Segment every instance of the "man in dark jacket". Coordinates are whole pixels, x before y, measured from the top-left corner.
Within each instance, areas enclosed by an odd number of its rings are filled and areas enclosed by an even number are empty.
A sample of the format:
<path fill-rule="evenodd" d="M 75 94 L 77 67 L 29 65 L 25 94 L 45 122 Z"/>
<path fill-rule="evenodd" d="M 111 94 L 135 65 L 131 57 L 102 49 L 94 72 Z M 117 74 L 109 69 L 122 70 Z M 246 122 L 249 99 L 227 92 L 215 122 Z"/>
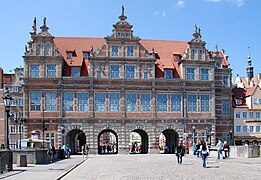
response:
<path fill-rule="evenodd" d="M 182 142 L 181 141 L 177 148 L 176 157 L 177 155 L 177 160 L 178 164 L 182 164 L 182 157 L 184 156 L 185 150 L 185 149 Z"/>

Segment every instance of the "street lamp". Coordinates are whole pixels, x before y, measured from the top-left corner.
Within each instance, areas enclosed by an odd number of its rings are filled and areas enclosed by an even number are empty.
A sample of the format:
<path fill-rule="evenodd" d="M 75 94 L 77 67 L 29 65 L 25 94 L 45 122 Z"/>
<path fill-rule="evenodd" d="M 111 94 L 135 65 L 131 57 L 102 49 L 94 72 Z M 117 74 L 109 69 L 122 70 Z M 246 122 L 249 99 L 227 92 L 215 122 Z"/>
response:
<path fill-rule="evenodd" d="M 4 101 L 5 111 L 5 148 L 8 149 L 9 149 L 9 129 L 8 120 L 10 116 L 10 110 L 11 100 L 13 99 L 10 95 L 8 89 L 4 94 L 4 96 L 2 97 Z"/>
<path fill-rule="evenodd" d="M 18 117 L 16 114 L 15 124 L 16 122 L 18 124 L 19 122 L 19 140 L 20 138 L 19 145 L 19 149 L 21 149 L 21 145 L 22 133 L 22 124 L 26 123 L 27 120 L 25 118 L 21 118 L 20 115 L 19 111 L 18 113 Z"/>
<path fill-rule="evenodd" d="M 193 145 L 195 142 L 195 130 L 196 126 L 194 124 L 192 127 L 193 139 Z"/>
<path fill-rule="evenodd" d="M 210 128 L 206 127 L 205 138 L 205 142 L 208 142 L 208 137 L 209 133 L 208 135 L 209 129 Z"/>
<path fill-rule="evenodd" d="M 233 131 L 231 128 L 228 133 L 229 139 L 229 144 L 232 145 L 232 141 Z"/>
<path fill-rule="evenodd" d="M 62 145 L 64 145 L 64 138 L 65 130 L 63 126 L 61 127 L 62 137 Z"/>
<path fill-rule="evenodd" d="M 42 137 L 43 141 L 42 148 L 44 149 L 45 148 L 44 143 L 45 132 L 47 129 L 45 126 L 45 121 L 44 116 L 45 110 L 43 107 L 43 113 L 42 126 Z"/>

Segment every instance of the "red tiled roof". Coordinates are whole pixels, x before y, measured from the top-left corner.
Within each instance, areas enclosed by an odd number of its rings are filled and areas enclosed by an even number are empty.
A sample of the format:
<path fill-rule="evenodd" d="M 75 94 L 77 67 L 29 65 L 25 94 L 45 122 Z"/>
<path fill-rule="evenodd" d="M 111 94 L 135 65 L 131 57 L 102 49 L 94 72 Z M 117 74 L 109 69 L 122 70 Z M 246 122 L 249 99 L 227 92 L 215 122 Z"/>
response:
<path fill-rule="evenodd" d="M 182 57 L 185 51 L 188 46 L 187 42 L 183 41 L 165 40 L 155 40 L 143 39 L 139 42 L 151 53 L 153 48 L 156 53 L 156 60 L 155 64 L 157 65 L 156 72 L 158 77 L 164 77 L 164 69 L 174 69 L 174 78 L 179 78 L 181 77 L 179 65 L 179 62 L 175 60 L 174 55 L 179 55 Z M 83 68 L 87 68 L 88 62 L 83 63 L 83 52 L 89 52 L 92 46 L 94 51 L 100 47 L 104 43 L 105 39 L 103 38 L 96 38 L 74 37 L 55 37 L 54 41 L 59 51 L 64 58 L 65 62 L 65 69 L 69 69 L 66 74 L 69 75 L 70 70 L 69 66 L 80 67 L 84 64 L 86 65 Z M 67 51 L 75 51 L 76 56 L 70 59 L 67 59 Z M 223 64 L 226 68 L 228 62 L 226 61 L 223 53 L 219 53 L 222 58 Z M 85 71 L 88 73 L 86 69 Z"/>
<path fill-rule="evenodd" d="M 252 86 L 254 87 L 250 87 L 246 89 L 246 97 L 253 95 L 253 94 L 257 88 L 259 86 Z"/>

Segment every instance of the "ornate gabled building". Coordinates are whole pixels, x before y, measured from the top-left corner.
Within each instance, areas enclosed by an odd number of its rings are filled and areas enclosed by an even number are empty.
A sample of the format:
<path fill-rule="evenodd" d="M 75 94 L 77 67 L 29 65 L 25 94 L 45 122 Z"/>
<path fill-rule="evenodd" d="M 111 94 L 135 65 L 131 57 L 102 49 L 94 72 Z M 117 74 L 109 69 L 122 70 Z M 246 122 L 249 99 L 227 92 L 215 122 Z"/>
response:
<path fill-rule="evenodd" d="M 249 50 L 248 61 L 247 59 L 248 65 L 246 71 L 247 77 L 240 77 L 238 74 L 235 80 L 235 86 L 232 90 L 232 95 L 233 99 L 232 103 L 234 111 L 234 138 L 236 145 L 249 144 L 261 144 L 261 128 L 260 130 L 261 124 L 261 91 L 260 87 L 261 79 L 261 73 L 254 77 L 254 68 L 252 65 L 252 61 L 250 56 L 250 52 Z"/>
<path fill-rule="evenodd" d="M 231 129 L 233 120 L 231 101 L 231 72 L 226 55 L 223 50 L 210 51 L 206 49 L 205 44 L 201 37 L 201 29 L 196 27 L 192 40 L 188 42 L 167 40 L 145 40 L 133 35 L 132 26 L 128 22 L 123 10 L 118 22 L 113 25 L 113 31 L 112 35 L 100 38 L 55 37 L 50 34 L 45 19 L 40 33 L 36 33 L 36 19 L 34 23 L 31 38 L 24 56 L 24 112 L 28 124 L 28 132 L 37 129 L 41 131 L 45 129 L 43 138 L 53 141 L 55 145 L 68 144 L 75 153 L 79 144 L 78 135 L 81 131 L 85 134 L 87 143 L 92 153 L 104 153 L 101 139 L 116 139 L 113 143 L 113 153 L 125 153 L 130 151 L 131 133 L 139 134 L 139 152 L 146 153 L 159 152 L 159 139 L 162 133 L 165 137 L 164 145 L 168 147 L 168 152 L 173 152 L 179 140 L 183 139 L 194 142 L 200 139 L 204 139 L 214 144 L 217 138 L 227 138 L 227 132 Z M 194 132 L 192 126 L 196 126 Z"/>

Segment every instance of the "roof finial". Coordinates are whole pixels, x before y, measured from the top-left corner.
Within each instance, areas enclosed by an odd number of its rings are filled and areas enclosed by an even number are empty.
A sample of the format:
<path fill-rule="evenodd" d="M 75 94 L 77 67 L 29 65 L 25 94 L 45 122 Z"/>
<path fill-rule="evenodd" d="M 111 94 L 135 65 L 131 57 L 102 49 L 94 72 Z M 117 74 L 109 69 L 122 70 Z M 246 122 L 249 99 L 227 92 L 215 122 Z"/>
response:
<path fill-rule="evenodd" d="M 250 46 L 248 46 L 248 59 L 250 59 Z"/>
<path fill-rule="evenodd" d="M 218 47 L 217 43 L 215 47 L 216 51 L 217 53 L 218 51 Z"/>
<path fill-rule="evenodd" d="M 33 26 L 36 27 L 36 17 L 34 17 Z"/>
<path fill-rule="evenodd" d="M 124 5 L 122 5 L 122 16 L 124 16 Z"/>
<path fill-rule="evenodd" d="M 196 24 L 195 27 L 195 33 L 198 33 L 198 28 Z"/>
<path fill-rule="evenodd" d="M 46 17 L 44 17 L 43 22 L 43 26 L 46 26 Z"/>

